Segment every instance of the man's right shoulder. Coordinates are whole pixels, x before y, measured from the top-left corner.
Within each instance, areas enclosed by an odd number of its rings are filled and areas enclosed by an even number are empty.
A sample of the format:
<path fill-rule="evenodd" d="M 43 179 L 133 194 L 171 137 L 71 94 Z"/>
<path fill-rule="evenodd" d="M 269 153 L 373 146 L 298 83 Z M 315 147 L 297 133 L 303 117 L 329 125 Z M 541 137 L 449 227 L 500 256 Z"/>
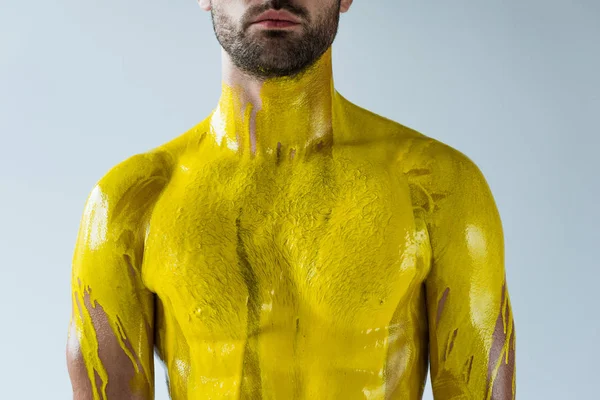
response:
<path fill-rule="evenodd" d="M 153 202 L 168 184 L 180 158 L 193 141 L 198 137 L 197 132 L 206 127 L 207 118 L 195 126 L 165 143 L 148 151 L 135 154 L 128 157 L 110 168 L 95 184 L 88 198 L 88 203 L 101 201 L 106 208 L 109 215 L 112 211 L 118 212 L 126 210 L 132 212 L 132 208 L 149 207 L 148 202 Z"/>
<path fill-rule="evenodd" d="M 162 149 L 155 149 L 150 151 L 130 156 L 112 167 L 97 181 L 88 195 L 85 206 L 84 217 L 84 224 L 100 224 L 110 231 L 110 227 L 139 225 L 150 210 L 170 180 L 175 162 L 173 155 Z"/>
<path fill-rule="evenodd" d="M 94 189 L 98 189 L 114 200 L 119 199 L 127 194 L 127 193 L 147 185 L 151 182 L 160 181 L 168 181 L 170 177 L 174 162 L 172 155 L 165 151 L 159 150 L 154 150 L 136 154 L 128 157 L 110 168 L 95 184 Z"/>

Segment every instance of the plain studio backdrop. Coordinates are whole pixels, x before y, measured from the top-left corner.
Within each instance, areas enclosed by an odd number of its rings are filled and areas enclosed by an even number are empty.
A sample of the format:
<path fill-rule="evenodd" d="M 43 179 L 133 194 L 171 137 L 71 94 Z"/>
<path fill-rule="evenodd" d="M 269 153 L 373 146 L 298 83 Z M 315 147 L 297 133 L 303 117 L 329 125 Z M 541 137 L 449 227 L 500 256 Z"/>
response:
<path fill-rule="evenodd" d="M 425 1 L 356 0 L 348 13 L 342 15 L 333 53 L 335 87 L 351 101 L 452 146 L 468 155 L 481 168 L 492 190 L 503 221 L 507 278 L 515 317 L 517 340 L 517 394 L 519 399 L 597 399 L 600 318 L 598 295 L 599 200 L 600 28 L 600 0 Z M 208 14 L 193 1 L 86 1 L 64 0 L 37 2 L 0 0 L 0 230 L 1 274 L 0 303 L 1 327 L 0 399 L 68 399 L 72 394 L 64 357 L 70 311 L 70 270 L 76 235 L 86 197 L 97 180 L 119 161 L 172 139 L 204 119 L 216 105 L 220 92 L 220 49 Z M 161 365 L 156 367 L 157 400 L 168 399 Z M 429 382 L 423 398 L 432 399 Z"/>

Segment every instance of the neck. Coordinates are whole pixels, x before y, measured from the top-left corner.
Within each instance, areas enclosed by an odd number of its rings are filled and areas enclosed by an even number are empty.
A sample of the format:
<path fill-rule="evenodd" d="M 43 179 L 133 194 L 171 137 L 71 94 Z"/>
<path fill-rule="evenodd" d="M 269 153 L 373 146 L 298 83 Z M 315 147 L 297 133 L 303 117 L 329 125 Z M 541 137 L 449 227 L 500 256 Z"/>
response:
<path fill-rule="evenodd" d="M 319 148 L 323 145 L 331 144 L 333 140 L 333 122 L 336 105 L 341 101 L 340 95 L 334 90 L 330 47 L 316 63 L 298 76 L 258 80 L 243 73 L 232 64 L 227 54 L 223 50 L 223 70 L 222 93 L 217 107 L 210 116 L 211 132 L 219 144 L 243 155 L 268 157 L 288 154 L 291 158 L 315 147 Z"/>

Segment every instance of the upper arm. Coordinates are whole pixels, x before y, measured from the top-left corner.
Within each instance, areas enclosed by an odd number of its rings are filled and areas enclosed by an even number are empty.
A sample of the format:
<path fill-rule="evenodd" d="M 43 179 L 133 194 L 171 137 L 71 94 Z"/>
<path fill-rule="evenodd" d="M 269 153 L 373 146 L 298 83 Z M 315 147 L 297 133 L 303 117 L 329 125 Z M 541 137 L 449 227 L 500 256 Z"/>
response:
<path fill-rule="evenodd" d="M 76 399 L 153 399 L 153 330 L 154 300 L 153 293 L 144 286 L 141 271 L 146 223 L 149 212 L 165 180 L 153 157 L 144 154 L 131 157 L 111 169 L 96 185 L 88 196 L 79 228 L 72 264 L 72 308 L 67 351 L 68 367 Z"/>
<path fill-rule="evenodd" d="M 439 183 L 435 206 L 428 227 L 432 249 L 432 267 L 426 281 L 427 302 L 430 337 L 430 352 L 432 387 L 436 399 L 480 399 L 505 400 L 514 398 L 515 382 L 515 335 L 514 324 L 507 286 L 504 261 L 504 241 L 501 220 L 493 197 L 485 178 L 477 166 L 461 152 L 451 149 L 450 154 L 440 155 Z"/>

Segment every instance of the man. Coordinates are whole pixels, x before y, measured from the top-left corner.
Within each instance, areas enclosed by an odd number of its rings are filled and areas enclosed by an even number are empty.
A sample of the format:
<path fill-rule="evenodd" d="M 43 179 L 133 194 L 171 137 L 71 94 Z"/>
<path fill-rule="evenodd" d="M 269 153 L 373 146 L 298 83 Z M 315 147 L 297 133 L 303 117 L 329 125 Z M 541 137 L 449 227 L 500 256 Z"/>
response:
<path fill-rule="evenodd" d="M 206 119 L 179 137 L 146 153 L 137 154 L 116 165 L 95 185 L 86 203 L 73 258 L 73 310 L 66 357 L 76 399 L 151 399 L 154 395 L 153 348 L 166 365 L 171 399 L 421 399 L 430 361 L 434 399 L 513 400 L 515 391 L 515 330 L 505 278 L 503 232 L 497 208 L 483 174 L 468 157 L 449 146 L 350 103 L 333 88 L 331 53 L 340 13 L 348 10 L 353 0 L 199 0 L 201 8 L 211 12 L 216 35 L 222 47 L 223 86 L 218 106 Z"/>

